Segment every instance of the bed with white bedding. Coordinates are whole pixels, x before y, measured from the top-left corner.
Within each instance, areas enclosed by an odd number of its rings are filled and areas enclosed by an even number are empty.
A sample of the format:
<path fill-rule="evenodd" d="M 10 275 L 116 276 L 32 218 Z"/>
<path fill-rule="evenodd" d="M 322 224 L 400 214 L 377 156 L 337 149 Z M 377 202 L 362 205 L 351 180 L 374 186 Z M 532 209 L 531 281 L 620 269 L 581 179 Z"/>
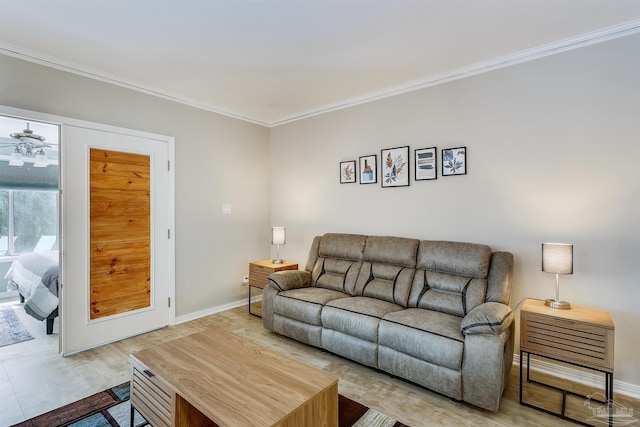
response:
<path fill-rule="evenodd" d="M 25 304 L 25 311 L 33 317 L 39 320 L 47 320 L 47 334 L 51 334 L 53 329 L 53 320 L 58 314 L 58 306 L 59 256 L 58 251 L 44 251 L 22 254 L 14 261 L 5 276 L 9 290 L 17 290 Z"/>

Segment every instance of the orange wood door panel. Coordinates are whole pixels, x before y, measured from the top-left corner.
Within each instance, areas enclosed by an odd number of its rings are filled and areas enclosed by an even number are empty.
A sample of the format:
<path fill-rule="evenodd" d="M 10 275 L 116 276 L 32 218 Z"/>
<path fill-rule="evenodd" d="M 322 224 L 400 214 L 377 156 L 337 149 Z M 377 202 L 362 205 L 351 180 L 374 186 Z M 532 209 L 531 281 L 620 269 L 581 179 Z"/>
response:
<path fill-rule="evenodd" d="M 150 156 L 130 153 L 90 148 L 90 155 L 90 310 L 90 319 L 95 319 L 151 306 L 151 227 L 150 204 Z"/>

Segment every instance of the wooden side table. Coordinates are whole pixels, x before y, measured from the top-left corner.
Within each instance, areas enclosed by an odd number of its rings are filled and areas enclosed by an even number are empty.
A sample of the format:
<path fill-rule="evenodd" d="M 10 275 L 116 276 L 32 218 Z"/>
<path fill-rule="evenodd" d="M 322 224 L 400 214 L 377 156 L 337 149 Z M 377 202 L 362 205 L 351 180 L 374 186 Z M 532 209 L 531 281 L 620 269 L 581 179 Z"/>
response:
<path fill-rule="evenodd" d="M 602 310 L 573 306 L 568 310 L 559 310 L 545 306 L 544 301 L 527 299 L 521 309 L 520 326 L 520 379 L 519 398 L 520 404 L 542 410 L 572 421 L 578 421 L 565 416 L 566 395 L 575 393 L 530 379 L 530 363 L 531 355 L 538 356 L 598 371 L 605 374 L 605 395 L 608 402 L 600 402 L 612 404 L 613 396 L 614 337 L 614 326 L 610 313 Z M 523 369 L 525 352 L 526 356 L 526 381 L 552 388 L 562 392 L 562 409 L 560 414 L 542 409 L 523 401 Z"/>
<path fill-rule="evenodd" d="M 291 262 L 283 262 L 279 264 L 274 264 L 272 260 L 263 260 L 259 261 L 251 262 L 249 266 L 249 273 L 248 280 L 249 290 L 248 309 L 250 314 L 260 317 L 261 316 L 251 311 L 252 288 L 256 288 L 263 289 L 268 283 L 268 276 L 275 272 L 285 270 L 298 270 L 298 264 Z"/>

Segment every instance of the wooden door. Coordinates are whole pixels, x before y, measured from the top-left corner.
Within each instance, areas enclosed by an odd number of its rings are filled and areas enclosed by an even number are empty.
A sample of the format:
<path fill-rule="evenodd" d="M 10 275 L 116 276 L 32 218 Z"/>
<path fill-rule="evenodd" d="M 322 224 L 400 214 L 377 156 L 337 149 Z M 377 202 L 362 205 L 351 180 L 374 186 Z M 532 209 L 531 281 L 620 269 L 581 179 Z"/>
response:
<path fill-rule="evenodd" d="M 168 165 L 173 143 L 169 138 L 116 128 L 96 129 L 73 126 L 62 126 L 62 171 L 63 261 L 62 354 L 69 354 L 162 327 L 171 323 L 174 315 L 171 302 L 173 295 L 173 255 L 170 235 L 172 212 L 172 178 Z"/>

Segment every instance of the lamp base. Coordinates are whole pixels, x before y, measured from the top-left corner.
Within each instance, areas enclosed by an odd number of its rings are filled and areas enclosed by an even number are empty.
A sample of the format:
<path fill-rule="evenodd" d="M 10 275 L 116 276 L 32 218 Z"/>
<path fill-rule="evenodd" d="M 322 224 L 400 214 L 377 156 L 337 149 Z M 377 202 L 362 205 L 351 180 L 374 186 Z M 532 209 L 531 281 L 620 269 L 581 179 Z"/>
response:
<path fill-rule="evenodd" d="M 271 263 L 276 264 L 282 264 L 283 262 L 283 260 L 281 259 L 276 259 L 271 261 L 273 262 Z"/>
<path fill-rule="evenodd" d="M 548 299 L 546 300 L 545 301 L 545 305 L 551 308 L 558 309 L 570 309 L 571 307 L 569 302 L 565 301 L 559 301 L 552 299 Z"/>

